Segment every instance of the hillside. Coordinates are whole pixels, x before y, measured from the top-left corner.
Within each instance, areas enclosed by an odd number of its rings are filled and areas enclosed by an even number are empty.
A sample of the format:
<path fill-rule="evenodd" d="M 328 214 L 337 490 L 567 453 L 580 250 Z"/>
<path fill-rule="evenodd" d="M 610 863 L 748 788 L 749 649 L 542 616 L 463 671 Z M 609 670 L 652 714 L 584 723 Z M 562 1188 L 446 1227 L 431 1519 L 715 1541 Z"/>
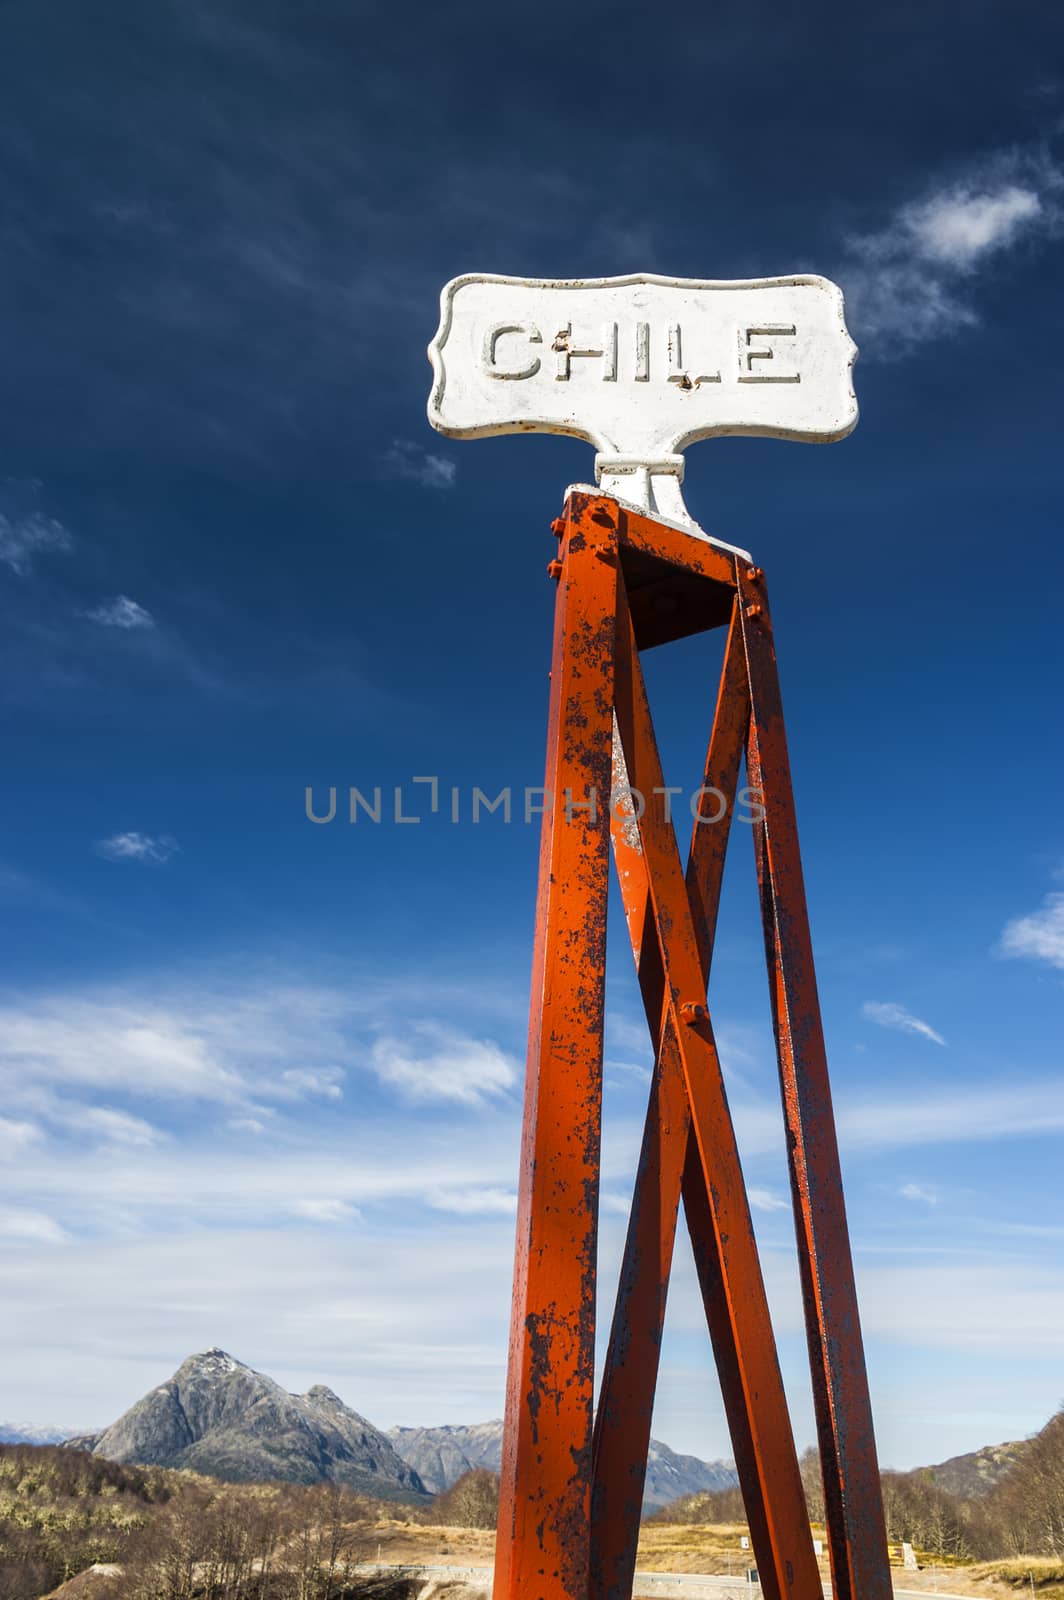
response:
<path fill-rule="evenodd" d="M 115 1462 L 180 1468 L 232 1482 L 334 1483 L 374 1497 L 418 1502 L 428 1498 L 420 1477 L 395 1451 L 387 1438 L 328 1389 L 317 1385 L 302 1395 L 291 1395 L 273 1380 L 216 1348 L 188 1358 L 168 1381 L 146 1394 L 103 1433 L 72 1438 L 66 1445 Z"/>
<path fill-rule="evenodd" d="M 1026 1440 L 985 1446 L 975 1451 L 954 1457 L 925 1469 L 937 1486 L 962 1499 L 973 1499 L 986 1494 L 995 1487 L 1021 1458 L 1026 1446 Z"/>
<path fill-rule="evenodd" d="M 34 1600 L 59 1594 L 66 1600 L 160 1600 L 164 1596 L 219 1600 L 355 1600 L 409 1600 L 414 1585 L 397 1581 L 355 1581 L 356 1566 L 373 1552 L 372 1531 L 397 1509 L 395 1503 L 361 1496 L 335 1485 L 235 1485 L 159 1467 L 124 1466 L 77 1451 L 46 1446 L 0 1445 L 0 1600 Z"/>

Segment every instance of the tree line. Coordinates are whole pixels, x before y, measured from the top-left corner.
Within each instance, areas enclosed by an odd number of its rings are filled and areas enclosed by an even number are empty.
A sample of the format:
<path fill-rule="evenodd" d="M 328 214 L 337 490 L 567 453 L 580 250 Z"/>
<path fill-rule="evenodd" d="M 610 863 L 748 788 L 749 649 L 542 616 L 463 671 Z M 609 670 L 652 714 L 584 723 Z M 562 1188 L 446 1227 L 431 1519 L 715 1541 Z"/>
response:
<path fill-rule="evenodd" d="M 1011 1466 L 992 1488 L 969 1498 L 952 1493 L 935 1481 L 933 1468 L 907 1472 L 883 1471 L 881 1480 L 888 1539 L 891 1543 L 907 1542 L 929 1555 L 964 1561 L 979 1561 L 1028 1556 L 1064 1559 L 1064 1409 L 1056 1414 L 1040 1433 L 1026 1443 Z M 746 1520 L 740 1490 L 733 1488 L 683 1497 L 655 1514 L 652 1520 L 673 1523 L 726 1523 Z M 824 1503 L 819 1461 L 815 1448 L 801 1456 L 800 1466 L 810 1520 L 816 1525 L 824 1522 Z"/>
<path fill-rule="evenodd" d="M 119 1570 L 92 1576 L 92 1600 L 407 1600 L 416 1585 L 400 1573 L 381 1576 L 358 1571 L 370 1548 L 368 1531 L 381 1509 L 378 1503 L 334 1485 L 233 1485 L 161 1469 L 120 1466 L 83 1453 L 51 1447 L 0 1446 L 0 1600 L 36 1600 L 94 1564 Z"/>

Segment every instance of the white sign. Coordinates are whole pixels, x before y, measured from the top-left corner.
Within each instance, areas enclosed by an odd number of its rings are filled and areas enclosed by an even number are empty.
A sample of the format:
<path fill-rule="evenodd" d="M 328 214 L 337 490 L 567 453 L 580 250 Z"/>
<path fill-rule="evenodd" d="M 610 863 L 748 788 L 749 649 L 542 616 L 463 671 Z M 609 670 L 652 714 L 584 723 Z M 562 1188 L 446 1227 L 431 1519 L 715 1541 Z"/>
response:
<path fill-rule="evenodd" d="M 651 479 L 670 478 L 681 516 L 682 451 L 690 442 L 717 435 L 750 434 L 822 442 L 840 439 L 851 431 L 858 417 L 850 370 L 857 352 L 844 323 L 842 293 L 831 281 L 815 275 L 740 281 L 685 280 L 645 274 L 605 279 L 551 281 L 471 274 L 453 279 L 442 291 L 440 327 L 428 350 L 435 377 L 428 410 L 432 426 L 452 437 L 477 437 L 522 431 L 565 433 L 595 444 L 599 480 L 635 479 L 638 501 L 653 506 Z"/>

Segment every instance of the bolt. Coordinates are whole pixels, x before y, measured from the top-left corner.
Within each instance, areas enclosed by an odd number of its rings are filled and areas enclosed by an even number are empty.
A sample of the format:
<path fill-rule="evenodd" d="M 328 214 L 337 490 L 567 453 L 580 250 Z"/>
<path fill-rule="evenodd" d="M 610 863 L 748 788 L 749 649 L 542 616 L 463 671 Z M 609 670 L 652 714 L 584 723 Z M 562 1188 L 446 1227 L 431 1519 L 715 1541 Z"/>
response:
<path fill-rule="evenodd" d="M 758 603 L 753 603 L 746 606 L 745 610 L 745 614 L 748 618 L 752 618 L 761 614 L 762 610 L 762 606 Z"/>
<path fill-rule="evenodd" d="M 560 538 L 564 535 L 566 528 L 566 524 L 564 518 L 555 518 L 551 524 L 551 530 L 555 537 Z"/>
<path fill-rule="evenodd" d="M 763 569 L 756 567 L 750 567 L 746 573 L 747 580 L 751 582 L 758 582 L 764 577 Z"/>
<path fill-rule="evenodd" d="M 547 573 L 554 581 L 559 581 L 562 571 L 562 562 L 559 560 L 552 560 L 547 567 Z"/>
<path fill-rule="evenodd" d="M 695 1002 L 685 1001 L 680 1004 L 680 1013 L 682 1021 L 689 1026 L 693 1026 L 708 1017 L 708 1010 L 705 1004 Z"/>

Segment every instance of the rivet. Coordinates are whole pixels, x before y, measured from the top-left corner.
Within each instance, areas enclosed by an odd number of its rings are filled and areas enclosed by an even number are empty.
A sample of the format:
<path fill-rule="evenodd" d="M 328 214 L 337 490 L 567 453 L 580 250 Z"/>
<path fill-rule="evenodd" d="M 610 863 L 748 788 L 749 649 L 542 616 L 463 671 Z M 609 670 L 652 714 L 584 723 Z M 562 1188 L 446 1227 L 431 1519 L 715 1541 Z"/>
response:
<path fill-rule="evenodd" d="M 745 614 L 748 618 L 752 618 L 761 614 L 762 610 L 762 606 L 758 603 L 753 603 L 746 606 L 745 610 Z"/>

